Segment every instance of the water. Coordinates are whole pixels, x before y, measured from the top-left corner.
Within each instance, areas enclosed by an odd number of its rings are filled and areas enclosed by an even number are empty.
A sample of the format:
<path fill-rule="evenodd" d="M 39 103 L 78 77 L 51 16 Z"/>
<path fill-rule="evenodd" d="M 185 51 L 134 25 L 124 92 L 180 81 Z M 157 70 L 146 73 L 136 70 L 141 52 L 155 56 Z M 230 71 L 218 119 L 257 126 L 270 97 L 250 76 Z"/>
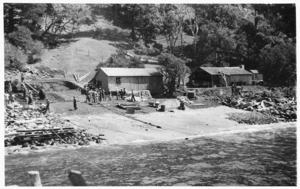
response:
<path fill-rule="evenodd" d="M 164 143 L 127 145 L 119 145 L 121 146 L 83 148 L 74 150 L 56 151 L 37 153 L 33 153 L 26 155 L 12 155 L 6 156 L 5 163 L 5 181 L 6 185 L 13 185 L 26 186 L 27 171 L 35 170 L 40 172 L 42 183 L 45 186 L 70 186 L 67 176 L 70 169 L 81 170 L 89 186 L 171 186 L 175 185 L 208 186 L 234 186 L 238 185 L 255 186 L 296 186 L 296 128 L 286 128 L 266 131 L 262 131 L 253 133 L 244 133 L 201 138 L 190 140 L 181 140 Z"/>

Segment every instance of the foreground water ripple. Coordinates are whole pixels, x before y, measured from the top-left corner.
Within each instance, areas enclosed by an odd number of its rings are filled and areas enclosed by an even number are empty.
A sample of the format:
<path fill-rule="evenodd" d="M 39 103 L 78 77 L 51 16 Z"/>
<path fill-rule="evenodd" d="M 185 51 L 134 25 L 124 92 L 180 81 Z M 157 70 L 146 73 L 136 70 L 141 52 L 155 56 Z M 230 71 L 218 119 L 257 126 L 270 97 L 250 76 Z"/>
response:
<path fill-rule="evenodd" d="M 80 170 L 87 181 L 88 185 L 95 186 L 185 186 L 223 186 L 232 185 L 237 186 L 241 185 L 252 186 L 296 186 L 296 128 L 285 128 L 265 131 L 225 135 L 212 137 L 206 137 L 190 140 L 181 140 L 162 143 L 147 144 L 123 145 L 115 147 L 93 147 L 76 149 L 61 151 L 52 151 L 40 153 L 33 153 L 25 155 L 10 155 L 5 157 L 5 179 L 6 185 L 13 185 L 26 186 L 27 171 L 35 170 L 40 171 L 43 186 L 66 186 L 70 184 L 67 178 L 67 174 L 70 169 Z"/>

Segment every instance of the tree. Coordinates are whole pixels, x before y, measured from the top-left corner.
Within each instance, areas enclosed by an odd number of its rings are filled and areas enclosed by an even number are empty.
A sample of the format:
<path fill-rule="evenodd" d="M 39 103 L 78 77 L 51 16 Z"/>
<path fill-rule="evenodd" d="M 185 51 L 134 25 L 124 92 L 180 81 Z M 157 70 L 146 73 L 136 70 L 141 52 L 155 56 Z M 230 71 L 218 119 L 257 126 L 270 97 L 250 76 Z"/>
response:
<path fill-rule="evenodd" d="M 209 63 L 216 66 L 224 66 L 216 57 L 216 52 L 219 51 L 230 51 L 234 50 L 235 45 L 235 41 L 232 37 L 232 31 L 225 27 L 219 27 L 214 23 L 209 23 L 211 24 L 202 25 L 200 28 L 201 31 L 198 37 L 198 42 L 197 40 L 196 47 L 197 49 L 196 54 L 194 58 L 194 67 L 199 67 L 200 65 Z"/>
<path fill-rule="evenodd" d="M 43 16 L 47 6 L 47 4 L 33 4 L 13 3 L 5 3 L 4 6 L 4 30 L 6 34 L 9 33 L 13 32 L 17 27 L 18 26 L 24 26 L 31 30 L 31 32 L 33 32 L 34 36 L 39 31 L 43 18 Z"/>
<path fill-rule="evenodd" d="M 131 37 L 133 41 L 140 39 L 142 39 L 147 42 L 153 40 L 159 32 L 159 28 L 160 16 L 157 5 L 151 4 L 126 4 L 121 6 L 122 7 L 118 9 L 120 12 L 119 20 L 123 22 L 123 24 L 131 29 Z"/>
<path fill-rule="evenodd" d="M 275 46 L 268 45 L 261 50 L 260 59 L 260 69 L 264 75 L 264 80 L 271 84 L 287 86 L 294 86 L 296 83 L 296 52 L 295 45 L 291 44 L 279 44 Z"/>
<path fill-rule="evenodd" d="M 268 21 L 272 27 L 276 29 L 277 35 L 281 32 L 287 35 L 287 37 L 295 38 L 296 34 L 296 5 L 294 4 L 254 4 L 253 6 L 256 12 L 263 15 Z"/>
<path fill-rule="evenodd" d="M 10 33 L 6 36 L 10 43 L 13 44 L 13 45 L 21 48 L 26 52 L 28 47 L 29 47 L 32 40 L 31 36 L 32 34 L 32 33 L 27 27 L 23 26 L 17 26 L 15 30 L 16 31 L 14 31 Z"/>
<path fill-rule="evenodd" d="M 160 33 L 166 38 L 169 48 L 170 52 L 173 53 L 174 53 L 176 43 L 180 35 L 182 34 L 183 30 L 182 19 L 180 16 L 179 12 L 176 7 L 175 5 L 171 5 L 167 4 L 168 5 L 163 4 L 160 8 L 161 18 L 162 22 L 161 31 Z"/>
<path fill-rule="evenodd" d="M 190 72 L 189 68 L 185 65 L 185 61 L 184 61 L 181 59 L 176 57 L 172 54 L 168 53 L 162 53 L 159 57 L 158 59 L 159 63 L 161 66 L 162 67 L 158 68 L 165 78 L 165 83 L 168 89 L 169 93 L 168 95 L 173 96 L 173 94 L 178 86 L 181 79 L 182 78 L 184 78 L 187 73 Z"/>
<path fill-rule="evenodd" d="M 22 70 L 25 66 L 27 62 L 27 56 L 23 51 L 22 49 L 16 47 L 10 43 L 8 42 L 10 41 L 5 40 L 4 47 L 4 57 L 5 69 L 15 68 L 18 69 Z"/>
<path fill-rule="evenodd" d="M 78 30 L 81 24 L 87 20 L 85 19 L 91 19 L 91 13 L 89 7 L 89 6 L 82 4 L 47 4 L 47 8 L 44 15 L 44 23 L 42 28 L 40 29 L 43 31 L 42 36 L 44 36 L 48 34 L 55 35 L 65 33 L 63 32 L 73 33 Z"/>

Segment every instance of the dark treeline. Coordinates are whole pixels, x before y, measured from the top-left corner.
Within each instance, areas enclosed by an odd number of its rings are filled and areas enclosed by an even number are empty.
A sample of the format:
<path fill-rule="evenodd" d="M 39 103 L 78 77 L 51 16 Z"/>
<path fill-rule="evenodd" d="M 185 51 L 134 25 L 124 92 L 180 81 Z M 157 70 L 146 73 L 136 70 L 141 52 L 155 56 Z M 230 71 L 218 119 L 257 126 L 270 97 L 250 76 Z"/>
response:
<path fill-rule="evenodd" d="M 124 28 L 130 29 L 131 33 L 129 37 L 134 41 L 142 41 L 146 44 L 155 41 L 158 36 L 162 36 L 166 39 L 168 47 L 159 57 L 160 62 L 164 65 L 164 71 L 170 70 L 177 74 L 178 78 L 171 77 L 172 82 L 179 80 L 183 73 L 201 66 L 236 66 L 242 64 L 248 69 L 257 69 L 264 74 L 265 81 L 270 84 L 290 86 L 296 84 L 296 4 L 190 4 L 186 5 L 166 4 L 116 4 L 110 5 L 90 4 L 86 5 L 74 4 L 4 4 L 5 50 L 5 65 L 19 67 L 23 62 L 30 63 L 38 61 L 41 51 L 45 47 L 57 46 L 60 35 L 68 33 L 76 33 L 81 24 L 90 24 L 97 18 L 97 14 L 106 10 L 106 17 L 112 20 L 114 24 Z M 190 35 L 193 39 L 192 43 L 184 44 L 184 35 Z"/>

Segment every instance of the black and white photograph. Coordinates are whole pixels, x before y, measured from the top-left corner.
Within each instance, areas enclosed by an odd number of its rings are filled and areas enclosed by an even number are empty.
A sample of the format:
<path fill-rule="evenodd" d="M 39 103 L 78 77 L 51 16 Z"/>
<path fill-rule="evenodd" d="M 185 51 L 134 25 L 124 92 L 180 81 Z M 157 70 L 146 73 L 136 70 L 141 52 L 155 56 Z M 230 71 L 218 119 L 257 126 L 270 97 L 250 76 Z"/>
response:
<path fill-rule="evenodd" d="M 103 187 L 112 186 L 128 186 L 135 187 L 146 186 L 209 187 L 297 186 L 297 80 L 296 57 L 296 3 L 223 3 L 198 2 L 190 3 L 147 2 L 135 3 L 121 1 L 117 3 L 100 2 L 32 2 L 2 1 L 2 38 L 4 103 L 3 108 L 3 185 L 7 187 L 35 187 L 50 186 L 54 187 L 93 186 Z"/>

